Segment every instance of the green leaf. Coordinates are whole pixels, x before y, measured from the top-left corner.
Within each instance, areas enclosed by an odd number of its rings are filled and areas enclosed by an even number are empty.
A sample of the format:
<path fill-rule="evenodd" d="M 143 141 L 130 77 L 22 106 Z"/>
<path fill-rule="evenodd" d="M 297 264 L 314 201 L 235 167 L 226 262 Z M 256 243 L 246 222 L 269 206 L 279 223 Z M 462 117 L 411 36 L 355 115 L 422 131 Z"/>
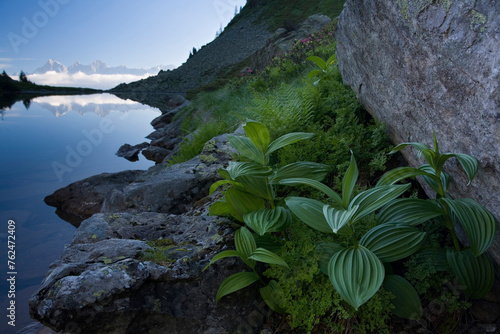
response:
<path fill-rule="evenodd" d="M 379 289 L 383 282 L 385 274 L 385 270 L 382 263 L 373 252 L 362 246 L 355 248 L 346 248 L 334 254 L 331 259 L 329 264 L 328 271 L 329 277 L 332 284 L 342 298 L 357 310 L 363 304 L 369 300 Z"/>
<path fill-rule="evenodd" d="M 311 71 L 310 71 L 308 75 L 310 79 L 311 78 L 312 78 L 317 75 L 320 74 L 324 73 L 324 71 L 320 70 L 313 70 Z"/>
<path fill-rule="evenodd" d="M 219 253 L 210 260 L 209 264 L 207 264 L 203 270 L 206 270 L 210 265 L 219 260 L 224 258 L 231 257 L 239 257 L 243 259 L 242 254 L 239 252 L 235 250 L 227 250 Z"/>
<path fill-rule="evenodd" d="M 322 164 L 310 162 L 296 162 L 277 169 L 275 173 L 269 180 L 271 184 L 279 183 L 280 180 L 290 178 L 307 178 L 312 179 L 317 181 L 321 181 L 324 179 L 331 169 L 329 166 Z"/>
<path fill-rule="evenodd" d="M 317 56 L 310 56 L 305 59 L 313 62 L 319 67 L 323 70 L 326 70 L 327 66 L 324 60 Z"/>
<path fill-rule="evenodd" d="M 217 201 L 210 206 L 209 211 L 209 215 L 214 216 L 227 216 L 231 215 L 231 209 L 229 205 L 225 202 L 221 201 Z"/>
<path fill-rule="evenodd" d="M 378 186 L 374 188 L 364 191 L 358 194 L 350 203 L 348 209 L 350 209 L 356 206 L 359 206 L 355 218 L 356 221 L 367 215 L 372 213 L 378 209 L 389 204 L 390 203 L 410 188 L 410 184 L 406 184 L 402 185 L 390 185 Z"/>
<path fill-rule="evenodd" d="M 423 312 L 420 298 L 412 285 L 402 277 L 398 275 L 386 275 L 383 285 L 384 288 L 395 296 L 391 301 L 394 306 L 393 313 L 399 317 L 412 320 L 417 320 L 421 318 Z"/>
<path fill-rule="evenodd" d="M 285 200 L 286 204 L 295 215 L 303 222 L 314 229 L 326 233 L 332 233 L 332 230 L 329 225 L 323 213 L 323 209 L 324 203 L 316 200 L 302 197 L 287 197 Z"/>
<path fill-rule="evenodd" d="M 219 186 L 226 184 L 231 184 L 235 181 L 229 180 L 221 180 L 212 184 L 209 189 L 209 194 L 210 196 L 216 191 Z"/>
<path fill-rule="evenodd" d="M 324 205 L 323 209 L 323 213 L 325 217 L 328 224 L 334 233 L 337 233 L 340 229 L 348 224 L 357 212 L 359 208 L 357 205 L 352 207 L 347 210 L 337 209 L 329 205 Z"/>
<path fill-rule="evenodd" d="M 447 256 L 447 250 L 443 248 L 438 247 L 434 247 L 430 248 L 421 249 L 415 256 L 417 263 L 426 265 L 431 266 L 437 271 L 444 272 L 450 272 L 450 267 L 448 263 Z"/>
<path fill-rule="evenodd" d="M 464 154 L 455 153 L 454 155 L 462 166 L 469 178 L 469 184 L 471 183 L 478 171 L 478 163 L 477 159 L 471 156 Z"/>
<path fill-rule="evenodd" d="M 239 153 L 241 155 L 257 163 L 265 166 L 267 162 L 264 153 L 260 151 L 258 147 L 253 144 L 251 140 L 247 137 L 239 136 L 228 135 L 228 139 L 230 143 Z"/>
<path fill-rule="evenodd" d="M 271 280 L 268 285 L 259 289 L 261 296 L 267 305 L 275 312 L 282 313 L 286 312 L 286 309 L 281 306 L 282 297 L 283 293 L 279 285 L 275 280 Z"/>
<path fill-rule="evenodd" d="M 231 215 L 236 219 L 242 222 L 244 214 L 253 211 L 258 210 L 265 207 L 265 203 L 263 199 L 251 194 L 232 188 L 231 188 L 226 191 L 225 196 L 227 205 L 229 206 Z"/>
<path fill-rule="evenodd" d="M 330 243 L 321 243 L 317 244 L 316 248 L 316 252 L 319 256 L 319 260 L 318 264 L 320 271 L 324 273 L 326 275 L 328 275 L 328 267 L 330 260 L 334 254 L 344 249 L 345 248 L 340 245 L 335 243 L 328 242 Z"/>
<path fill-rule="evenodd" d="M 265 177 L 251 176 L 240 176 L 238 179 L 239 183 L 239 187 L 246 192 L 250 193 L 259 197 L 273 201 L 274 195 L 272 187 L 269 187 L 266 181 L 267 180 Z"/>
<path fill-rule="evenodd" d="M 415 147 L 418 151 L 429 150 L 431 149 L 426 145 L 416 142 L 406 142 L 398 145 L 389 152 L 389 154 L 393 154 L 404 148 L 409 145 Z"/>
<path fill-rule="evenodd" d="M 379 225 L 369 230 L 360 240 L 360 244 L 370 250 L 383 262 L 392 262 L 406 257 L 416 252 L 424 244 L 426 233 L 419 230 L 414 227 L 387 223 L 385 224 Z"/>
<path fill-rule="evenodd" d="M 326 65 L 329 66 L 330 64 L 334 65 L 331 63 L 335 63 L 336 59 L 336 55 L 334 54 L 331 56 L 330 56 L 326 62 Z"/>
<path fill-rule="evenodd" d="M 267 249 L 273 252 L 277 252 L 281 250 L 282 244 L 281 239 L 272 235 L 268 234 L 261 236 L 257 234 L 253 234 L 254 238 L 258 247 Z"/>
<path fill-rule="evenodd" d="M 446 172 L 442 171 L 439 178 L 435 175 L 435 171 L 428 163 L 423 165 L 418 168 L 429 174 L 422 175 L 422 177 L 427 184 L 437 193 L 443 192 L 447 190 L 449 183 L 449 176 Z"/>
<path fill-rule="evenodd" d="M 468 176 L 469 178 L 469 184 L 471 183 L 478 171 L 478 163 L 477 159 L 471 156 L 466 154 L 452 153 L 445 154 L 441 154 L 437 162 L 436 170 L 442 170 L 445 163 L 449 158 L 456 157 L 459 162 Z"/>
<path fill-rule="evenodd" d="M 241 272 L 232 275 L 226 278 L 220 285 L 216 295 L 216 304 L 224 296 L 231 293 L 244 288 L 259 280 L 259 276 L 253 272 Z"/>
<path fill-rule="evenodd" d="M 469 298 L 478 299 L 482 298 L 487 295 L 492 288 L 495 280 L 494 267 L 488 256 L 484 253 L 476 258 L 471 250 L 467 249 L 462 251 L 457 251 L 453 249 L 448 249 L 447 254 L 448 262 L 453 272 L 464 290 L 465 296 Z"/>
<path fill-rule="evenodd" d="M 378 186 L 389 185 L 397 183 L 397 182 L 407 178 L 414 177 L 420 175 L 424 175 L 435 180 L 437 182 L 439 180 L 436 175 L 429 173 L 426 171 L 419 168 L 407 167 L 400 167 L 391 170 L 385 173 L 379 180 L 376 185 Z"/>
<path fill-rule="evenodd" d="M 255 211 L 250 212 L 244 215 L 243 218 L 244 221 L 250 228 L 261 236 L 269 232 L 276 232 L 281 231 L 288 226 L 291 222 L 292 217 L 290 211 L 282 207 L 279 206 L 273 209 L 268 209 L 266 208 Z"/>
<path fill-rule="evenodd" d="M 270 264 L 274 264 L 283 266 L 287 268 L 289 268 L 286 262 L 280 257 L 274 253 L 266 249 L 262 248 L 257 248 L 249 258 L 253 260 Z"/>
<path fill-rule="evenodd" d="M 454 200 L 446 198 L 441 198 L 442 201 L 447 204 L 452 212 L 464 228 L 469 238 L 471 244 L 471 248 L 475 256 L 478 256 L 486 251 L 491 245 L 496 234 L 497 227 L 497 223 L 492 214 L 478 203 L 471 199 L 458 199 Z"/>
<path fill-rule="evenodd" d="M 289 179 L 282 179 L 279 183 L 283 185 L 290 185 L 294 186 L 305 185 L 310 186 L 316 189 L 321 191 L 327 195 L 338 205 L 342 205 L 342 201 L 340 196 L 335 192 L 327 186 L 318 181 L 306 178 L 291 178 Z"/>
<path fill-rule="evenodd" d="M 315 134 L 313 133 L 309 133 L 297 132 L 295 133 L 289 133 L 282 136 L 275 140 L 270 144 L 266 153 L 266 155 L 269 155 L 275 151 L 283 147 L 299 141 L 301 140 L 308 139 L 312 138 Z"/>
<path fill-rule="evenodd" d="M 257 164 L 254 162 L 236 162 L 230 161 L 227 170 L 232 180 L 236 180 L 238 178 L 242 176 L 256 176 L 263 177 L 270 176 L 273 172 L 271 168 Z"/>
<path fill-rule="evenodd" d="M 350 202 L 355 184 L 358 178 L 359 172 L 354 156 L 351 151 L 351 157 L 349 166 L 342 180 L 342 199 L 343 206 L 346 210 Z"/>
<path fill-rule="evenodd" d="M 413 226 L 416 226 L 431 219 L 444 214 L 443 210 L 432 200 L 427 200 L 408 198 L 396 199 L 381 209 L 377 217 L 377 221 L 380 223 L 390 223 L 388 222 L 403 223 Z"/>
<path fill-rule="evenodd" d="M 265 154 L 268 147 L 270 143 L 270 135 L 268 130 L 263 124 L 256 122 L 251 121 L 246 123 L 243 127 L 247 135 L 255 146 L 264 154 Z"/>
<path fill-rule="evenodd" d="M 237 251 L 243 255 L 241 256 L 247 257 L 247 258 L 251 256 L 257 247 L 256 248 L 256 243 L 253 237 L 251 232 L 245 227 L 241 227 L 235 234 L 234 241 L 235 239 L 235 246 Z"/>

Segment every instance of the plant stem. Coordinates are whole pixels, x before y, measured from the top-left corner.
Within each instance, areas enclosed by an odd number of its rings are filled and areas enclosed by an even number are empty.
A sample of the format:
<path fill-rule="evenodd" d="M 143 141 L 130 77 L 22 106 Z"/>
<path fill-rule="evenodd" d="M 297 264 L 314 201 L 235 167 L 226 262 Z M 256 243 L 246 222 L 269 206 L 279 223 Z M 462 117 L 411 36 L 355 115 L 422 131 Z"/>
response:
<path fill-rule="evenodd" d="M 450 215 L 450 211 L 448 205 L 442 201 L 439 201 L 442 206 L 444 210 L 444 220 L 445 218 L 444 224 L 448 229 L 450 232 L 454 246 L 457 251 L 461 251 L 461 249 L 460 244 L 455 231 L 454 229 L 454 225 Z"/>

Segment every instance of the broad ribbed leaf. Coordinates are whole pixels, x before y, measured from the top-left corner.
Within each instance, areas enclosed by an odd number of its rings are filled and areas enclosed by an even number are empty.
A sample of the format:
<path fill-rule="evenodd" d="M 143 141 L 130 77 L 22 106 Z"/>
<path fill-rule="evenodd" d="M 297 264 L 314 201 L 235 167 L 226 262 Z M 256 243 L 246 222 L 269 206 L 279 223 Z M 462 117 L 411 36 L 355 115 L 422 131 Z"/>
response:
<path fill-rule="evenodd" d="M 266 155 L 268 155 L 281 148 L 301 140 L 308 139 L 312 138 L 315 134 L 314 133 L 310 133 L 296 132 L 297 133 L 292 133 L 286 134 L 273 141 L 269 146 Z"/>
<path fill-rule="evenodd" d="M 270 176 L 273 172 L 271 168 L 257 164 L 254 162 L 234 162 L 230 161 L 227 170 L 232 180 L 236 180 L 239 176 L 256 176 L 263 177 Z"/>
<path fill-rule="evenodd" d="M 274 197 L 272 187 L 268 187 L 267 180 L 265 177 L 251 176 L 241 176 L 238 178 L 239 184 L 242 188 L 240 189 L 252 194 L 265 199 L 272 200 Z"/>
<path fill-rule="evenodd" d="M 307 178 L 312 179 L 317 181 L 321 181 L 324 179 L 331 169 L 329 166 L 322 164 L 310 162 L 296 162 L 277 169 L 275 173 L 270 179 L 270 183 L 279 183 L 279 181 L 283 179 L 294 178 Z"/>
<path fill-rule="evenodd" d="M 217 201 L 210 206 L 209 211 L 209 215 L 214 216 L 227 216 L 231 215 L 231 209 L 229 205 L 225 202 L 221 201 Z"/>
<path fill-rule="evenodd" d="M 244 222 L 255 232 L 262 236 L 266 233 L 271 232 L 276 232 L 281 231 L 289 225 L 291 221 L 291 215 L 290 211 L 282 207 L 279 206 L 273 209 L 269 209 L 265 208 L 245 214 L 243 217 Z"/>
<path fill-rule="evenodd" d="M 422 175 L 422 177 L 425 181 L 435 192 L 439 194 L 442 191 L 446 191 L 448 187 L 449 183 L 449 176 L 446 172 L 442 171 L 441 170 L 440 179 L 438 179 L 433 168 L 429 164 L 425 164 L 421 166 L 418 168 L 433 176 L 426 175 Z M 441 191 L 440 184 L 442 188 L 442 190 Z"/>
<path fill-rule="evenodd" d="M 235 250 L 227 250 L 219 253 L 211 259 L 209 263 L 203 270 L 206 270 L 210 265 L 219 260 L 224 258 L 231 257 L 239 257 L 243 259 L 242 254 L 239 252 Z"/>
<path fill-rule="evenodd" d="M 334 254 L 344 249 L 344 247 L 338 244 L 329 242 L 331 243 L 321 243 L 317 244 L 316 248 L 316 252 L 319 256 L 318 266 L 321 272 L 322 272 L 326 275 L 328 275 L 328 266 L 331 259 Z"/>
<path fill-rule="evenodd" d="M 492 288 L 495 280 L 494 267 L 488 256 L 484 253 L 478 257 L 475 257 L 471 250 L 467 249 L 462 251 L 457 251 L 452 249 L 448 249 L 447 256 L 448 262 L 453 272 L 456 276 L 461 286 L 464 290 L 466 297 L 477 299 L 483 298 Z"/>
<path fill-rule="evenodd" d="M 399 275 L 386 275 L 383 286 L 386 290 L 392 293 L 396 297 L 390 301 L 394 306 L 393 313 L 399 317 L 412 320 L 417 320 L 421 318 L 423 312 L 420 298 L 413 286 L 409 282 Z"/>
<path fill-rule="evenodd" d="M 421 231 L 414 227 L 387 223 L 385 224 L 379 225 L 369 230 L 360 240 L 360 244 L 369 249 L 383 262 L 392 262 L 406 257 L 417 251 L 422 246 L 425 239 L 426 233 Z"/>
<path fill-rule="evenodd" d="M 270 135 L 268 130 L 263 124 L 256 122 L 251 121 L 246 123 L 243 127 L 248 137 L 259 150 L 265 153 L 270 143 Z"/>
<path fill-rule="evenodd" d="M 326 233 L 332 233 L 332 230 L 328 224 L 325 217 L 323 213 L 323 209 L 324 203 L 316 200 L 302 197 L 287 197 L 285 201 L 287 205 L 294 214 L 303 222 L 314 229 Z"/>
<path fill-rule="evenodd" d="M 283 266 L 287 268 L 289 268 L 286 262 L 280 257 L 274 253 L 266 249 L 262 248 L 257 248 L 249 258 L 250 259 L 261 262 L 270 264 L 274 264 Z"/>
<path fill-rule="evenodd" d="M 250 285 L 259 279 L 259 277 L 256 273 L 252 272 L 241 272 L 232 275 L 226 278 L 220 285 L 216 295 L 216 304 L 223 297 L 226 295 L 246 287 Z"/>
<path fill-rule="evenodd" d="M 230 176 L 226 169 L 220 168 L 218 170 L 218 174 L 222 176 L 222 178 L 226 180 L 230 180 Z"/>
<path fill-rule="evenodd" d="M 273 252 L 277 252 L 281 249 L 282 245 L 282 240 L 279 238 L 272 235 L 268 234 L 261 236 L 257 234 L 253 234 L 257 247 L 264 248 L 269 250 Z"/>
<path fill-rule="evenodd" d="M 349 166 L 346 172 L 342 181 L 342 200 L 343 206 L 346 210 L 350 202 L 355 184 L 357 182 L 359 171 L 355 159 L 351 151 L 351 157 Z"/>
<path fill-rule="evenodd" d="M 471 199 L 458 199 L 454 200 L 443 197 L 442 201 L 446 203 L 452 212 L 464 228 L 469 238 L 471 244 L 471 248 L 475 256 L 478 256 L 486 251 L 491 245 L 496 234 L 497 223 L 492 214 L 478 203 Z"/>
<path fill-rule="evenodd" d="M 289 179 L 282 179 L 279 183 L 283 185 L 290 185 L 294 186 L 305 185 L 310 186 L 316 189 L 321 191 L 330 197 L 337 204 L 341 206 L 342 202 L 341 197 L 335 192 L 327 186 L 318 181 L 306 178 L 291 178 Z"/>
<path fill-rule="evenodd" d="M 420 175 L 425 175 L 430 178 L 434 178 L 437 182 L 438 178 L 433 174 L 431 174 L 419 168 L 407 167 L 400 167 L 391 170 L 385 173 L 379 180 L 376 185 L 378 186 L 389 185 L 397 183 L 397 182 L 407 178 L 414 177 Z"/>
<path fill-rule="evenodd" d="M 418 264 L 424 264 L 433 267 L 436 271 L 443 272 L 450 271 L 450 269 L 447 258 L 447 249 L 438 247 L 440 248 L 434 247 L 436 248 L 428 248 L 422 249 L 414 256 Z"/>
<path fill-rule="evenodd" d="M 364 191 L 358 194 L 350 203 L 348 207 L 350 209 L 356 206 L 360 206 L 356 213 L 355 220 L 358 220 L 367 215 L 372 213 L 378 209 L 389 204 L 390 203 L 410 188 L 410 184 L 406 184 L 402 185 L 392 185 L 378 186 L 374 188 Z"/>
<path fill-rule="evenodd" d="M 287 310 L 281 306 L 282 302 L 282 295 L 283 293 L 279 285 L 275 280 L 271 280 L 268 285 L 259 289 L 261 296 L 267 305 L 274 311 L 279 313 L 283 313 Z"/>
<path fill-rule="evenodd" d="M 348 210 L 338 209 L 332 207 L 328 205 L 324 205 L 323 209 L 323 213 L 325 217 L 328 224 L 334 233 L 337 233 L 342 227 L 346 226 L 357 212 L 358 210 L 358 206 L 354 206 Z"/>
<path fill-rule="evenodd" d="M 319 67 L 323 70 L 326 70 L 327 66 L 327 65 L 323 59 L 317 56 L 310 56 L 306 58 L 306 59 L 313 62 Z"/>
<path fill-rule="evenodd" d="M 442 210 L 434 201 L 410 198 L 406 198 L 402 199 L 395 199 L 388 205 L 382 208 L 377 216 L 377 220 L 380 224 L 392 222 L 403 223 L 413 226 L 416 226 L 438 216 L 445 214 Z"/>
<path fill-rule="evenodd" d="M 239 221 L 243 222 L 243 214 L 253 211 L 258 210 L 265 207 L 265 203 L 263 199 L 251 194 L 232 188 L 231 188 L 226 191 L 225 196 L 226 202 L 230 209 L 230 212 L 233 217 Z"/>
<path fill-rule="evenodd" d="M 471 156 L 466 154 L 452 153 L 448 153 L 446 154 L 442 154 L 439 159 L 437 165 L 437 169 L 441 170 L 446 161 L 450 158 L 455 157 L 459 162 L 468 176 L 469 178 L 469 184 L 471 183 L 478 171 L 478 163 L 477 159 Z"/>
<path fill-rule="evenodd" d="M 252 142 L 248 137 L 228 135 L 228 139 L 230 143 L 239 153 L 241 155 L 257 163 L 262 165 L 266 165 L 266 159 L 263 152 L 259 150 L 259 148 L 255 146 Z"/>
<path fill-rule="evenodd" d="M 235 247 L 238 252 L 242 254 L 242 257 L 249 258 L 254 252 L 256 248 L 256 243 L 251 232 L 245 227 L 241 227 L 235 234 L 234 240 L 235 244 Z"/>
<path fill-rule="evenodd" d="M 329 264 L 328 271 L 329 277 L 332 284 L 342 298 L 356 309 L 369 300 L 379 289 L 383 282 L 385 274 L 385 270 L 382 263 L 373 252 L 362 246 L 355 248 L 350 248 L 344 249 L 334 254 L 331 259 Z"/>

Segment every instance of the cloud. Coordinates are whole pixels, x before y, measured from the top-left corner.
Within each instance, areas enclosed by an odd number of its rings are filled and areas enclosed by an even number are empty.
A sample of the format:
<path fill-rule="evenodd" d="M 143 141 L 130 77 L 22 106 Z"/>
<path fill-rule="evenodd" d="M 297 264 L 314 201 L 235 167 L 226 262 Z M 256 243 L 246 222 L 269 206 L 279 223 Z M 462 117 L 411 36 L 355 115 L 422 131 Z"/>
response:
<path fill-rule="evenodd" d="M 87 74 L 79 72 L 73 74 L 65 73 L 66 72 L 60 73 L 54 71 L 50 71 L 42 74 L 34 74 L 28 75 L 28 79 L 34 83 L 42 85 L 59 86 L 80 87 L 100 89 L 109 89 L 114 87 L 121 83 L 127 83 L 143 79 L 156 74 L 157 73 L 148 73 L 142 76 L 129 74 Z"/>

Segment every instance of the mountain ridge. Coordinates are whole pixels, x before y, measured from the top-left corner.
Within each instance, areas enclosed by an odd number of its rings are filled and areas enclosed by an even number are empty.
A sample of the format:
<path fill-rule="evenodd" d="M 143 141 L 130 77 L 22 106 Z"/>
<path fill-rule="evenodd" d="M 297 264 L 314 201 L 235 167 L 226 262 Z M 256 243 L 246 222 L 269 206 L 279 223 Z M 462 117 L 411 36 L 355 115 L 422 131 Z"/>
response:
<path fill-rule="evenodd" d="M 44 65 L 36 69 L 32 74 L 43 74 L 52 71 L 58 73 L 63 73 L 74 74 L 80 72 L 88 75 L 97 74 L 105 74 L 109 75 L 116 74 L 129 74 L 136 75 L 155 74 L 162 70 L 170 70 L 176 67 L 173 65 L 160 65 L 145 69 L 128 68 L 127 66 L 123 65 L 110 67 L 105 63 L 99 60 L 96 60 L 88 65 L 82 64 L 77 61 L 68 67 L 55 59 L 49 59 Z"/>

